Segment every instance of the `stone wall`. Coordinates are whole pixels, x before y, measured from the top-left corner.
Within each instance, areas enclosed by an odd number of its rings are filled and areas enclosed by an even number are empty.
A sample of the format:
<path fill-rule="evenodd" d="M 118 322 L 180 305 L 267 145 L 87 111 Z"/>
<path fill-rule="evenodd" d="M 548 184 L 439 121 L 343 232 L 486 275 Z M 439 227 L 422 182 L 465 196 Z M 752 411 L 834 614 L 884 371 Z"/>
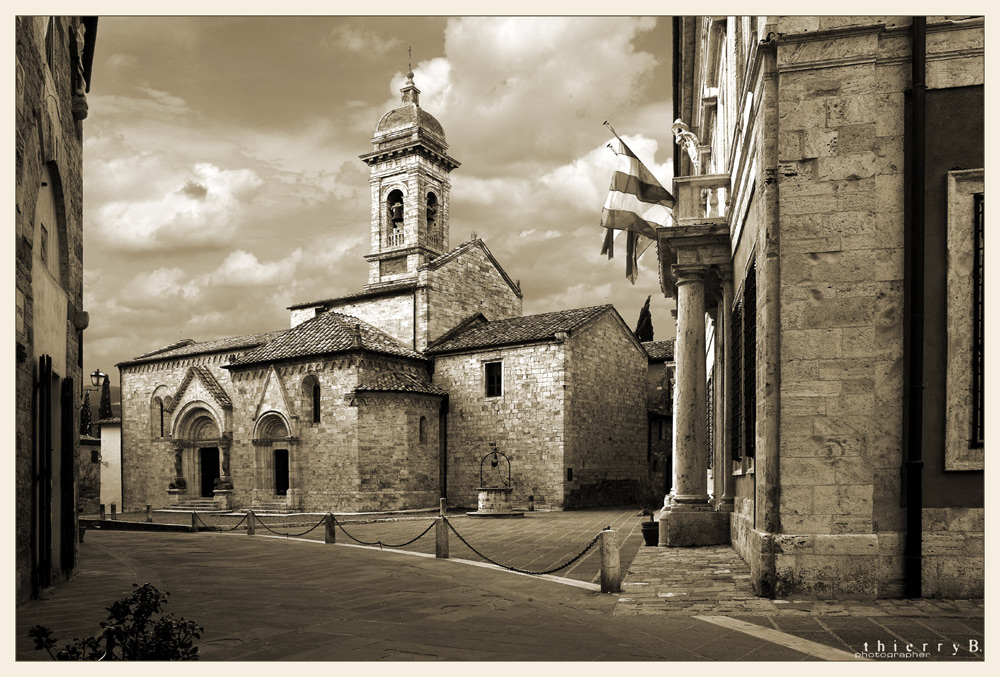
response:
<path fill-rule="evenodd" d="M 638 485 L 647 479 L 648 440 L 647 391 L 648 357 L 614 312 L 605 312 L 585 327 L 574 330 L 566 344 L 567 357 L 563 391 L 566 403 L 564 464 L 567 472 L 572 469 L 572 481 L 567 474 L 565 508 L 632 503 Z"/>
<path fill-rule="evenodd" d="M 520 316 L 522 312 L 522 299 L 514 292 L 489 258 L 479 246 L 473 246 L 439 268 L 427 270 L 427 301 L 418 308 L 418 336 L 426 336 L 426 342 L 433 341 L 468 317 L 480 311 L 490 321 Z M 420 350 L 426 347 L 425 343 L 416 348 Z"/>
<path fill-rule="evenodd" d="M 330 305 L 329 310 L 361 319 L 395 338 L 408 347 L 413 348 L 416 340 L 414 330 L 414 292 L 408 291 L 396 295 L 379 297 L 371 299 L 354 301 L 344 301 Z"/>
<path fill-rule="evenodd" d="M 365 392 L 355 399 L 358 421 L 358 459 L 360 476 L 355 498 L 358 510 L 373 510 L 429 508 L 438 506 L 440 442 L 439 436 L 440 396 L 395 392 Z M 425 432 L 421 440 L 421 426 Z"/>
<path fill-rule="evenodd" d="M 565 385 L 567 358 L 564 343 L 541 343 L 479 352 L 436 356 L 433 382 L 449 392 L 449 411 L 447 421 L 447 496 L 449 505 L 475 507 L 477 503 L 481 460 L 490 450 L 491 442 L 510 459 L 513 485 L 512 504 L 524 508 L 532 495 L 537 508 L 562 508 L 564 504 Z M 484 363 L 492 361 L 503 361 L 503 393 L 501 397 L 485 397 Z"/>
<path fill-rule="evenodd" d="M 82 400 L 80 338 L 83 327 L 82 278 L 83 241 L 82 140 L 83 128 L 80 104 L 86 105 L 84 96 L 73 97 L 75 66 L 74 34 L 81 20 L 77 17 L 54 17 L 51 68 L 45 60 L 45 17 L 16 16 L 15 123 L 15 331 L 17 354 L 15 369 L 15 536 L 16 600 L 21 603 L 31 595 L 31 569 L 32 461 L 34 446 L 32 403 L 39 355 L 50 355 L 59 379 L 73 379 L 73 402 Z M 35 226 L 36 207 L 45 188 L 54 195 L 56 216 L 51 236 L 54 276 L 40 266 L 40 247 Z M 56 502 L 61 493 L 57 457 L 53 469 L 52 582 L 61 581 L 72 568 L 60 562 L 60 532 L 64 529 L 75 531 L 75 523 L 63 526 Z M 79 413 L 74 406 L 72 459 L 79 451 L 76 433 Z M 44 167 L 48 167 L 51 185 L 42 187 Z M 48 330 L 40 331 L 42 316 L 50 319 Z M 44 285 L 48 299 L 38 297 L 38 288 Z M 58 409 L 53 420 L 59 426 Z"/>

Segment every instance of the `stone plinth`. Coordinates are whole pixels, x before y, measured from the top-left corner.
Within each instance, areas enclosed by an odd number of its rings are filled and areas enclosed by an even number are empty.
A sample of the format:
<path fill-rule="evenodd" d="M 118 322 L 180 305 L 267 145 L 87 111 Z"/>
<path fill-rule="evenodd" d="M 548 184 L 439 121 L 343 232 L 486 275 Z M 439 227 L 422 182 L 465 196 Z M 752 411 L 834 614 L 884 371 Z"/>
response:
<path fill-rule="evenodd" d="M 166 490 L 169 496 L 169 501 L 171 505 L 176 505 L 182 501 L 186 497 L 187 491 L 186 489 L 177 489 L 174 488 Z"/>
<path fill-rule="evenodd" d="M 467 515 L 471 517 L 491 517 L 498 518 L 523 516 L 523 512 L 519 512 L 512 509 L 510 496 L 513 490 L 511 487 L 484 487 L 479 489 L 478 500 L 478 510 L 474 512 L 468 512 Z"/>
<path fill-rule="evenodd" d="M 214 500 L 219 508 L 227 510 L 233 507 L 233 489 L 215 489 L 213 493 Z"/>
<path fill-rule="evenodd" d="M 660 546 L 677 547 L 724 545 L 730 542 L 730 513 L 713 511 L 709 506 L 705 510 L 688 509 L 676 510 L 678 509 L 664 510 L 660 516 Z"/>

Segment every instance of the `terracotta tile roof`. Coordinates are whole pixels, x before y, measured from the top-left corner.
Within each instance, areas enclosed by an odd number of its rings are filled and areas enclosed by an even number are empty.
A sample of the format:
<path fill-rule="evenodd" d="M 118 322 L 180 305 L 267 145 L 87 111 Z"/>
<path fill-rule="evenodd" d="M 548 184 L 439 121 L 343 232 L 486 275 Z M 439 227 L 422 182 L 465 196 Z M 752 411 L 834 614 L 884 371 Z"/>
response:
<path fill-rule="evenodd" d="M 414 290 L 418 285 L 412 281 L 403 281 L 387 284 L 387 285 L 342 296 L 314 301 L 305 303 L 300 303 L 287 307 L 290 310 L 326 305 L 338 302 L 362 300 L 368 298 L 375 298 L 381 296 L 387 296 L 406 293 Z"/>
<path fill-rule="evenodd" d="M 674 340 L 668 340 L 666 341 L 657 341 L 643 342 L 642 345 L 646 351 L 650 361 L 673 361 L 674 357 Z"/>
<path fill-rule="evenodd" d="M 446 395 L 447 391 L 417 376 L 407 373 L 383 372 L 373 376 L 356 387 L 354 392 L 371 391 L 393 391 L 423 393 L 439 395 Z"/>
<path fill-rule="evenodd" d="M 277 331 L 241 336 L 231 337 L 202 342 L 195 342 L 189 338 L 119 363 L 115 366 L 123 366 L 217 352 L 232 350 L 239 350 L 256 347 L 284 333 L 287 329 Z"/>
<path fill-rule="evenodd" d="M 434 354 L 464 350 L 512 345 L 555 339 L 556 332 L 571 332 L 604 312 L 614 311 L 611 305 L 590 307 L 552 312 L 488 322 L 471 326 L 468 330 L 435 342 L 427 350 L 427 354 Z"/>
<path fill-rule="evenodd" d="M 343 352 L 354 349 L 358 349 L 415 359 L 426 360 L 422 355 L 406 347 L 399 341 L 360 319 L 334 312 L 327 311 L 286 331 L 267 343 L 236 358 L 229 366 L 239 366 L 286 359 Z M 354 329 L 358 324 L 360 334 L 356 343 Z"/>

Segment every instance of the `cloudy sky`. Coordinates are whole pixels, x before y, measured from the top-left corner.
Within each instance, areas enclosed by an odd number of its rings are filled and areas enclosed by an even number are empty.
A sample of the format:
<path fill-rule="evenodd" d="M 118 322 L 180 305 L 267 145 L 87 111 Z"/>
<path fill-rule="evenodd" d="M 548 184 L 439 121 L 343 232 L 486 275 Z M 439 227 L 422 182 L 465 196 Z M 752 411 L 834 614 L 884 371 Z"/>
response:
<path fill-rule="evenodd" d="M 633 287 L 624 276 L 624 258 L 601 258 L 600 214 L 615 163 L 604 122 L 608 120 L 667 187 L 671 178 L 671 25 L 667 17 L 101 17 L 85 131 L 85 304 L 92 321 L 85 335 L 85 372 L 100 367 L 118 381 L 115 363 L 186 337 L 199 341 L 287 327 L 290 304 L 360 291 L 367 278 L 369 223 L 368 167 L 357 157 L 371 150 L 370 140 L 380 115 L 399 104 L 410 48 L 421 105 L 443 124 L 452 156 L 463 164 L 452 174 L 451 245 L 455 247 L 476 231 L 512 277 L 521 280 L 526 314 L 612 302 L 631 327 L 650 293 L 657 340 L 673 336 L 669 302 L 660 293 L 653 248 L 640 263 L 640 279 Z"/>

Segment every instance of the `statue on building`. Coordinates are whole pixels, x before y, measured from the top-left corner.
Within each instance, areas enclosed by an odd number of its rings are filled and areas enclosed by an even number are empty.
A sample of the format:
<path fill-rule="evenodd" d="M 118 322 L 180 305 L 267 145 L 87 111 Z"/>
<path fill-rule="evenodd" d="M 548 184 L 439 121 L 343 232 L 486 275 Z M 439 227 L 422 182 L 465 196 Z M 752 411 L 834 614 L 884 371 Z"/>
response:
<path fill-rule="evenodd" d="M 672 131 L 675 138 L 675 142 L 683 148 L 687 153 L 690 159 L 695 173 L 700 172 L 700 156 L 698 148 L 700 144 L 696 135 L 690 131 L 688 125 L 679 118 L 672 124 Z"/>

